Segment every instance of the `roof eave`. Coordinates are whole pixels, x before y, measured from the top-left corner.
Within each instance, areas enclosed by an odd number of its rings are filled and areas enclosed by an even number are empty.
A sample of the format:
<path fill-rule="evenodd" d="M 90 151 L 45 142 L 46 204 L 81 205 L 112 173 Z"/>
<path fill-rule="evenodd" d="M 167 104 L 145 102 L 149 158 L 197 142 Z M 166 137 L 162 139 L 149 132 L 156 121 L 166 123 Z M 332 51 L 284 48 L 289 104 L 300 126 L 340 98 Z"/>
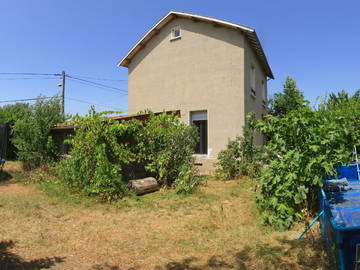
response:
<path fill-rule="evenodd" d="M 160 30 L 162 26 L 161 26 L 164 22 L 165 24 L 169 21 L 173 19 L 176 15 L 174 11 L 170 11 L 146 33 L 145 34 L 129 51 L 125 56 L 125 57 L 118 62 L 118 66 L 128 67 L 129 62 L 131 62 L 131 59 L 129 59 L 129 56 L 136 54 L 138 50 L 136 51 L 135 51 L 139 46 L 142 43 L 144 43 L 145 39 L 150 39 L 157 34 Z M 155 31 L 155 34 L 154 34 L 149 37 L 150 34 L 154 33 Z M 171 15 L 175 15 L 175 16 L 171 16 Z"/>

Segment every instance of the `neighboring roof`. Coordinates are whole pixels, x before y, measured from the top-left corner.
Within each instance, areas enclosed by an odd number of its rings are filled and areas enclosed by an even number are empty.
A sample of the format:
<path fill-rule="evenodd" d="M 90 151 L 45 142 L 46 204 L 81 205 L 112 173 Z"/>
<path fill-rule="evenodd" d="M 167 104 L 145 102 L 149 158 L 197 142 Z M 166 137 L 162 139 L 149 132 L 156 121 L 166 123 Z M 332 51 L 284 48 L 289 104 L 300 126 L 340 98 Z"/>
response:
<path fill-rule="evenodd" d="M 128 67 L 128 66 L 132 59 L 146 44 L 150 40 L 159 33 L 160 30 L 168 23 L 172 20 L 176 18 L 184 18 L 191 19 L 195 21 L 201 21 L 208 22 L 226 27 L 237 30 L 243 32 L 248 39 L 258 58 L 267 76 L 274 79 L 274 77 L 263 50 L 258 37 L 254 29 L 248 27 L 223 20 L 213 18 L 184 12 L 171 11 L 166 15 L 153 27 L 143 36 L 127 54 L 118 64 L 118 66 Z"/>
<path fill-rule="evenodd" d="M 125 121 L 133 119 L 137 119 L 142 121 L 147 119 L 148 118 L 150 114 L 148 113 L 144 113 L 142 114 L 124 115 L 114 116 L 104 117 L 104 118 L 116 120 L 121 121 Z M 52 126 L 51 129 L 52 130 L 54 131 L 59 130 L 72 130 L 76 127 L 73 122 L 66 122 L 64 123 L 60 123 Z M 175 114 L 180 116 L 180 110 L 172 110 L 174 111 L 169 111 L 159 112 L 153 113 L 156 115 L 163 114 L 161 113 L 171 114 Z"/>

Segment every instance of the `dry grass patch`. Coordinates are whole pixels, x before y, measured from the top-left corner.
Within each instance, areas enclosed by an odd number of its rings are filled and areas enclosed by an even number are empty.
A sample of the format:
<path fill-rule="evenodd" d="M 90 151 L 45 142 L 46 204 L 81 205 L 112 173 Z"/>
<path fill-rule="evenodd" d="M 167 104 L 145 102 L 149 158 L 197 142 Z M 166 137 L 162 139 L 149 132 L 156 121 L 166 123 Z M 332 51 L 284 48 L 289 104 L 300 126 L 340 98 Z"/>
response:
<path fill-rule="evenodd" d="M 192 196 L 180 196 L 168 191 L 161 191 L 141 197 L 129 198 L 112 205 L 95 203 L 84 198 L 66 199 L 63 194 L 53 195 L 60 190 L 48 183 L 45 187 L 47 194 L 31 185 L 24 186 L 13 179 L 8 179 L 0 188 L 0 265 L 9 265 L 11 269 L 39 269 L 43 268 L 62 269 L 152 269 L 160 270 L 250 269 L 326 269 L 326 258 L 322 248 L 319 232 L 317 227 L 312 235 L 308 234 L 302 241 L 293 240 L 302 229 L 301 225 L 288 232 L 274 232 L 259 225 L 259 217 L 254 204 L 253 184 L 250 180 L 228 181 L 209 181 L 208 185 Z M 14 192 L 12 185 L 18 185 L 18 192 Z M 5 167 L 9 174 L 15 173 Z M 16 166 L 10 163 L 5 166 Z"/>

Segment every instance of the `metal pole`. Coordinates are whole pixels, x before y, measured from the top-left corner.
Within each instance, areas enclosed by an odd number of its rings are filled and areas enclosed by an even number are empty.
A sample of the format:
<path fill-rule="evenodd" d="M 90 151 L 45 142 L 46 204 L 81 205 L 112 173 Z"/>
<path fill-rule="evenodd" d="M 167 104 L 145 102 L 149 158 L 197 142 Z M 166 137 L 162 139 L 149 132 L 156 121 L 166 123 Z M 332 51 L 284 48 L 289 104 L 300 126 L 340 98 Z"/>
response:
<path fill-rule="evenodd" d="M 64 117 L 65 115 L 65 80 L 66 76 L 65 71 L 62 71 L 62 93 L 61 95 L 62 99 L 61 103 L 62 101 L 62 113 Z"/>
<path fill-rule="evenodd" d="M 319 214 L 306 228 L 296 239 L 296 240 L 300 240 L 304 234 L 308 231 L 319 218 L 321 216 L 324 214 L 324 210 L 322 210 Z"/>

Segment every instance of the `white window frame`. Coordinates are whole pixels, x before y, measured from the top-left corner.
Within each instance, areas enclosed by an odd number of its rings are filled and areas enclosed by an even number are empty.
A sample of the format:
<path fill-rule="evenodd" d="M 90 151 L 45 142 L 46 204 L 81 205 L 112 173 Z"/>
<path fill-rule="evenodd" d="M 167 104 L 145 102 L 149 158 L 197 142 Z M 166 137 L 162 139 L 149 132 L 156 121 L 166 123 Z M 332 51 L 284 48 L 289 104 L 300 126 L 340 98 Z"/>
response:
<path fill-rule="evenodd" d="M 174 27 L 171 30 L 170 36 L 170 40 L 174 40 L 182 38 L 181 37 L 181 29 L 179 25 Z M 176 31 L 179 31 L 179 35 L 177 36 L 175 36 Z"/>
<path fill-rule="evenodd" d="M 205 158 L 209 158 L 210 154 L 212 150 L 213 149 L 209 148 L 209 115 L 208 110 L 204 109 L 205 110 L 199 110 L 189 111 L 189 115 L 188 113 L 189 119 L 189 125 L 192 125 L 194 120 L 206 120 L 207 122 L 207 154 L 201 154 L 197 153 L 193 154 L 193 157 Z"/>

